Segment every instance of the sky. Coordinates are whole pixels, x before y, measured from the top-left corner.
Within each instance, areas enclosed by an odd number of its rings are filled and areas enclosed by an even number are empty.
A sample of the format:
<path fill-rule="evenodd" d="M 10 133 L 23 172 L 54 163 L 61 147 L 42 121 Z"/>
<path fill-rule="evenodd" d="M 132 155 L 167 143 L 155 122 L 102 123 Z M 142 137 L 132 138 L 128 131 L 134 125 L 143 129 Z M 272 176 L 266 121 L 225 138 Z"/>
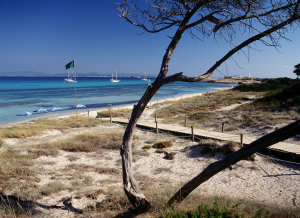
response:
<path fill-rule="evenodd" d="M 122 1 L 100 0 L 25 0 L 0 0 L 0 72 L 25 71 L 31 71 L 42 72 L 46 74 L 67 73 L 64 66 L 75 58 L 76 71 L 82 74 L 92 72 L 105 73 L 118 71 L 118 73 L 139 74 L 158 75 L 162 59 L 170 40 L 167 36 L 172 36 L 176 29 L 172 29 L 158 34 L 142 33 L 141 29 L 130 24 L 123 19 L 117 16 L 118 11 L 114 7 L 114 3 Z M 262 51 L 251 50 L 250 55 L 250 61 L 241 53 L 233 55 L 235 61 L 231 60 L 227 61 L 228 75 L 241 75 L 262 78 L 284 77 L 297 78 L 293 72 L 294 66 L 300 62 L 300 30 L 296 29 L 285 36 L 293 41 L 280 40 L 282 46 L 278 51 L 272 47 L 266 47 L 261 42 L 256 43 L 255 48 Z M 212 39 L 208 39 L 204 42 L 192 40 L 188 33 L 185 32 L 172 57 L 169 68 L 169 75 L 180 72 L 191 77 L 205 73 L 214 63 L 225 55 L 230 50 L 230 46 L 221 42 L 215 43 Z M 223 73 L 227 75 L 224 63 L 218 69 Z M 212 77 L 224 77 L 220 72 L 215 71 Z"/>

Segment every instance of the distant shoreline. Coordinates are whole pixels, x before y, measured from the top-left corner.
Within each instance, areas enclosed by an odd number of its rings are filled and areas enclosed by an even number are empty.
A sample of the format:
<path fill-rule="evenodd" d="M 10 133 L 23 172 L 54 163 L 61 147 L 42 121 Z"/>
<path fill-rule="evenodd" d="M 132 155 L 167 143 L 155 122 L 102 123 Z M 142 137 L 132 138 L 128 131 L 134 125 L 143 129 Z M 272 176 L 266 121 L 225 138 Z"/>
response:
<path fill-rule="evenodd" d="M 210 83 L 221 83 L 238 84 L 257 84 L 261 83 L 261 81 L 253 78 L 239 78 L 235 79 L 233 78 L 226 78 L 222 79 L 220 78 L 210 78 L 209 76 L 209 78 L 202 80 L 207 82 Z"/>

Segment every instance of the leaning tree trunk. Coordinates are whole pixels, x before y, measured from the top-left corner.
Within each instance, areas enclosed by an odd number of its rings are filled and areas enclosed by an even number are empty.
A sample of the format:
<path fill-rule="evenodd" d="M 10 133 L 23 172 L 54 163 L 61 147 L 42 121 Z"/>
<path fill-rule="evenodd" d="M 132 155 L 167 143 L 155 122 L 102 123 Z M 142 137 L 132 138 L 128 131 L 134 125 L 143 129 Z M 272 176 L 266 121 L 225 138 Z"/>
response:
<path fill-rule="evenodd" d="M 132 143 L 134 131 L 138 120 L 143 112 L 146 106 L 151 99 L 159 89 L 160 87 L 153 88 L 150 84 L 144 95 L 140 100 L 138 104 L 134 106 L 132 113 L 131 118 L 128 124 L 123 137 L 123 143 L 121 147 L 122 164 L 123 174 L 123 184 L 125 193 L 133 206 L 142 210 L 146 210 L 150 208 L 150 202 L 140 191 L 137 184 L 133 174 L 132 165 Z"/>
<path fill-rule="evenodd" d="M 150 202 L 140 191 L 137 184 L 133 174 L 132 165 L 132 143 L 134 131 L 138 120 L 143 112 L 147 104 L 161 87 L 163 85 L 170 82 L 165 80 L 168 70 L 169 63 L 172 55 L 179 42 L 187 24 L 192 15 L 197 11 L 200 6 L 200 3 L 199 6 L 194 8 L 193 12 L 192 12 L 186 16 L 178 29 L 175 34 L 169 45 L 163 58 L 159 74 L 155 81 L 150 85 L 150 83 L 145 93 L 138 103 L 133 109 L 131 117 L 124 134 L 123 138 L 123 142 L 121 148 L 122 163 L 123 181 L 124 190 L 129 200 L 134 207 L 143 210 L 147 209 L 151 207 Z M 175 74 L 175 77 L 182 74 Z M 208 77 L 208 75 L 204 77 Z"/>
<path fill-rule="evenodd" d="M 179 42 L 184 31 L 206 21 L 211 21 L 212 16 L 215 12 L 203 17 L 199 20 L 193 23 L 188 25 L 188 23 L 191 18 L 197 11 L 200 7 L 209 2 L 209 0 L 205 0 L 203 1 L 199 1 L 193 9 L 185 14 L 184 18 L 178 28 L 167 49 L 163 59 L 159 74 L 154 83 L 150 84 L 145 93 L 133 110 L 131 118 L 125 131 L 121 148 L 123 176 L 123 182 L 125 193 L 133 206 L 140 209 L 146 209 L 150 208 L 150 203 L 140 191 L 134 178 L 132 167 L 132 143 L 134 131 L 138 120 L 143 112 L 147 104 L 156 93 L 163 85 L 177 81 L 190 82 L 195 82 L 200 81 L 208 77 L 224 62 L 234 54 L 243 48 L 254 42 L 291 23 L 294 21 L 299 19 L 298 12 L 298 7 L 300 0 L 298 0 L 297 6 L 295 10 L 294 15 L 290 18 L 267 30 L 250 38 L 234 48 L 218 61 L 205 73 L 200 76 L 194 78 L 185 76 L 180 73 L 175 74 L 167 77 L 168 68 L 171 57 Z M 180 202 L 196 187 L 195 184 L 201 184 L 200 180 L 205 181 L 215 174 L 226 168 L 229 162 L 232 164 L 239 160 L 240 155 L 245 156 L 247 155 L 243 153 L 238 155 L 238 157 L 231 155 L 222 162 L 221 167 L 216 163 L 211 166 L 206 170 L 185 186 L 183 187 L 184 191 L 183 195 L 176 193 L 168 204 L 170 205 L 175 202 Z M 226 22 L 220 24 L 218 22 L 215 32 L 221 27 L 230 23 Z M 249 155 L 257 150 L 251 147 L 250 151 L 245 151 Z M 128 21 L 132 23 L 127 17 L 123 14 Z M 266 145 L 269 143 L 262 145 L 266 147 L 271 145 Z M 195 183 L 194 183 L 197 178 L 201 178 Z M 234 158 L 233 162 L 230 158 Z M 211 169 L 213 169 L 213 173 L 211 173 Z"/>
<path fill-rule="evenodd" d="M 221 160 L 211 164 L 205 169 L 197 176 L 186 184 L 168 201 L 167 206 L 176 206 L 175 204 L 182 202 L 191 192 L 201 184 L 228 167 L 249 156 L 255 153 L 276 143 L 287 139 L 296 135 L 300 133 L 300 119 L 280 129 L 262 137 L 258 139 L 250 144 L 243 147 L 237 151 L 227 156 Z"/>

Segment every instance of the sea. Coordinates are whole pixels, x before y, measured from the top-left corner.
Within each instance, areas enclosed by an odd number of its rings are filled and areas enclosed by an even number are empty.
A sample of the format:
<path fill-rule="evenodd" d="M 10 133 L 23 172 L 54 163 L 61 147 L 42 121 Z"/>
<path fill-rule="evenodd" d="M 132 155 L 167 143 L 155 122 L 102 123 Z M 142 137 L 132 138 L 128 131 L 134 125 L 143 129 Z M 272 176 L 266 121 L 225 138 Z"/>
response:
<path fill-rule="evenodd" d="M 75 83 L 63 83 L 64 78 L 58 77 L 0 77 L 0 125 L 4 126 L 26 121 L 36 120 L 45 117 L 53 117 L 66 114 L 75 113 L 76 109 L 72 107 L 76 105 L 75 94 Z M 148 83 L 138 78 L 131 78 L 127 77 L 119 78 L 120 82 L 116 83 L 110 82 L 110 78 L 106 77 L 77 77 L 76 89 L 77 97 L 77 104 L 85 105 L 87 107 L 78 110 L 82 112 L 89 110 L 95 110 L 105 108 L 110 104 L 115 107 L 137 103 L 147 89 Z M 219 88 L 235 86 L 235 84 L 209 83 L 202 81 L 194 83 L 176 82 L 165 85 L 158 91 L 151 101 L 155 101 L 167 98 L 176 97 L 187 94 L 201 93 L 205 92 L 214 91 Z M 35 113 L 29 116 L 17 116 L 17 114 L 24 112 L 32 112 L 37 109 L 49 109 L 55 107 L 63 109 L 55 112 L 41 113 Z"/>

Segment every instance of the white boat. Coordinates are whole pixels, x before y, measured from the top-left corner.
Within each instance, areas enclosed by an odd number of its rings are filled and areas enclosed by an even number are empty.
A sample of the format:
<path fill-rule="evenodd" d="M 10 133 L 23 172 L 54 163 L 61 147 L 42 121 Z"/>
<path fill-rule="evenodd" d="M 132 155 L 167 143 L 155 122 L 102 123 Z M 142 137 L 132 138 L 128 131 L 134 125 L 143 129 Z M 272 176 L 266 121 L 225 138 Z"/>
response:
<path fill-rule="evenodd" d="M 70 77 L 69 72 L 68 70 L 68 78 L 66 79 L 64 79 L 64 83 L 73 83 L 78 81 L 72 79 L 72 77 Z"/>
<path fill-rule="evenodd" d="M 149 82 L 147 78 L 147 75 L 145 71 L 145 77 L 142 79 L 140 80 L 144 81 Z"/>
<path fill-rule="evenodd" d="M 117 80 L 117 70 L 116 72 L 116 79 L 113 79 L 113 73 L 112 75 L 112 79 L 109 80 L 112 82 L 119 82 L 121 80 Z"/>

